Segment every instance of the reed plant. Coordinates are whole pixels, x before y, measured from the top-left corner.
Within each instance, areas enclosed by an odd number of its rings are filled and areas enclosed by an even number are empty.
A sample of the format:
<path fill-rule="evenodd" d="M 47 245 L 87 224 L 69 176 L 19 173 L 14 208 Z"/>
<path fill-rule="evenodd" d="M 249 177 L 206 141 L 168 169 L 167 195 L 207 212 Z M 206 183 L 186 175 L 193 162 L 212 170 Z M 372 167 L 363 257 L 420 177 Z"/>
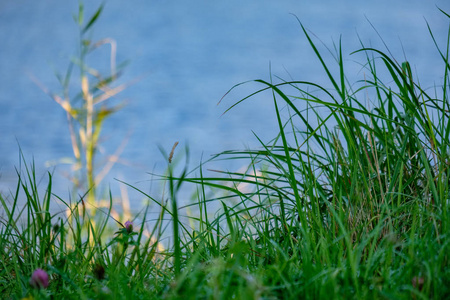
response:
<path fill-rule="evenodd" d="M 351 55 L 362 59 L 361 67 L 363 78 L 354 84 L 349 83 L 341 44 L 336 44 L 335 65 L 329 65 L 312 36 L 300 22 L 300 27 L 314 52 L 331 88 L 307 81 L 285 81 L 279 78 L 253 81 L 261 88 L 233 104 L 227 112 L 244 101 L 269 95 L 272 101 L 279 132 L 273 140 L 265 142 L 256 136 L 261 146 L 256 149 L 222 152 L 211 159 L 242 160 L 248 167 L 243 171 L 206 171 L 209 161 L 189 171 L 188 154 L 184 166 L 179 167 L 171 155 L 167 155 L 168 172 L 161 176 L 166 188 L 158 199 L 127 183 L 122 183 L 142 194 L 160 213 L 154 218 L 149 218 L 148 207 L 130 223 L 115 222 L 115 233 L 110 233 L 111 210 L 104 211 L 104 222 L 92 222 L 82 197 L 73 203 L 59 197 L 55 200 L 70 211 L 72 218 L 64 218 L 56 213 L 51 215 L 48 209 L 51 198 L 51 174 L 45 195 L 38 195 L 33 168 L 26 168 L 26 179 L 21 176 L 11 204 L 0 197 L 6 215 L 1 219 L 0 236 L 1 273 L 0 290 L 4 298 L 130 299 L 134 298 L 155 299 L 373 299 L 445 299 L 450 297 L 449 158 L 450 154 L 449 97 L 449 72 L 450 26 L 445 48 L 441 48 L 431 29 L 430 35 L 442 60 L 443 80 L 431 89 L 423 88 L 412 71 L 412 62 L 399 63 L 385 52 L 363 46 Z M 194 186 L 192 202 L 180 201 L 184 186 Z M 21 194 L 28 200 L 24 207 L 17 206 Z M 48 273 L 49 279 L 42 275 L 42 270 Z"/>
<path fill-rule="evenodd" d="M 97 23 L 103 10 L 103 5 L 99 6 L 90 17 L 86 19 L 84 5 L 80 0 L 78 12 L 74 16 L 74 20 L 78 28 L 78 44 L 77 55 L 70 60 L 65 74 L 57 73 L 57 78 L 61 86 L 61 92 L 57 93 L 50 91 L 39 83 L 37 79 L 34 79 L 41 87 L 66 113 L 73 154 L 72 167 L 72 173 L 69 177 L 73 184 L 74 195 L 86 193 L 87 201 L 93 205 L 99 203 L 99 196 L 96 192 L 99 185 L 117 161 L 126 144 L 126 139 L 119 145 L 113 154 L 107 156 L 103 164 L 98 163 L 102 129 L 106 119 L 116 112 L 123 108 L 125 103 L 113 99 L 131 83 L 119 83 L 119 79 L 127 62 L 117 65 L 116 58 L 117 48 L 116 41 L 111 38 L 105 38 L 98 40 L 93 40 L 93 29 Z M 91 65 L 93 64 L 101 66 L 96 51 L 110 45 L 109 72 L 102 72 Z M 78 90 L 74 93 L 72 89 L 77 86 Z"/>

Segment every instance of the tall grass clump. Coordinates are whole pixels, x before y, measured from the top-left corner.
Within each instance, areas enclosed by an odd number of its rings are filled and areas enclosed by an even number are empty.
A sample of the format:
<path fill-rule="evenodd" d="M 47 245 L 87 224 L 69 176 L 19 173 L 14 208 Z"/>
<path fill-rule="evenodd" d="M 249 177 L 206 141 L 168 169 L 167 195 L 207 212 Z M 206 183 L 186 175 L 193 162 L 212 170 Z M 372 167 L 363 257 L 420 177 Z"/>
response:
<path fill-rule="evenodd" d="M 156 274 L 168 262 L 154 232 L 147 228 L 147 209 L 135 217 L 137 222 L 128 221 L 123 224 L 111 217 L 112 197 L 109 210 L 100 210 L 105 216 L 102 222 L 94 222 L 87 212 L 85 203 L 82 198 L 74 202 L 65 200 L 52 194 L 52 175 L 48 175 L 48 184 L 43 195 L 39 194 L 34 167 L 25 164 L 24 176 L 19 173 L 17 189 L 11 196 L 11 201 L 0 195 L 0 200 L 3 211 L 0 221 L 0 255 L 1 259 L 0 278 L 0 291 L 3 299 L 80 299 L 132 299 L 136 297 L 154 298 L 154 292 L 158 285 L 158 279 L 150 285 L 150 274 Z M 52 199 L 60 206 L 61 212 L 50 212 L 50 204 Z M 22 207 L 18 206 L 21 198 L 26 198 L 26 204 Z M 111 227 L 111 221 L 115 221 L 116 225 Z M 157 219 L 154 227 L 159 228 Z"/>
<path fill-rule="evenodd" d="M 270 143 L 259 139 L 261 146 L 255 149 L 222 152 L 212 159 L 239 160 L 248 165 L 244 171 L 206 171 L 208 161 L 192 171 L 188 169 L 188 154 L 184 167 L 177 166 L 173 158 L 175 146 L 167 157 L 167 173 L 161 177 L 165 187 L 159 200 L 128 184 L 160 209 L 156 217 L 150 217 L 148 207 L 132 220 L 122 223 L 112 217 L 111 208 L 100 211 L 104 217 L 95 222 L 85 210 L 90 203 L 84 201 L 84 196 L 67 200 L 52 194 L 52 178 L 50 174 L 44 195 L 39 194 L 33 167 L 25 166 L 25 174 L 19 173 L 18 186 L 10 201 L 0 196 L 4 212 L 0 220 L 0 292 L 4 298 L 73 299 L 349 299 L 445 299 L 450 297 L 449 177 L 450 137 L 449 73 L 450 25 L 445 47 L 441 48 L 431 29 L 430 36 L 442 60 L 443 74 L 440 83 L 431 88 L 421 87 L 409 61 L 399 63 L 385 52 L 364 46 L 350 55 L 361 59 L 361 80 L 350 85 L 341 43 L 335 46 L 335 65 L 329 64 L 309 32 L 299 24 L 331 88 L 313 82 L 276 79 L 253 81 L 261 88 L 233 104 L 228 110 L 251 98 L 271 96 L 279 133 Z M 69 215 L 50 212 L 49 207 L 53 198 Z M 183 188 L 187 184 L 196 188 L 191 201 L 186 203 Z M 24 207 L 18 205 L 20 198 L 27 199 Z"/>
<path fill-rule="evenodd" d="M 449 38 L 444 49 L 440 48 L 431 30 L 430 35 L 442 60 L 443 81 L 432 88 L 423 88 L 412 71 L 410 61 L 399 63 L 391 56 L 377 49 L 365 47 L 353 52 L 351 56 L 364 58 L 360 72 L 364 77 L 354 84 L 349 84 L 341 43 L 335 46 L 335 66 L 328 64 L 308 31 L 301 25 L 302 30 L 317 58 L 332 89 L 309 81 L 254 80 L 261 88 L 232 105 L 227 111 L 240 103 L 267 93 L 271 96 L 280 133 L 269 144 L 260 140 L 261 148 L 238 151 L 225 151 L 217 156 L 222 159 L 241 159 L 251 162 L 245 172 L 218 171 L 217 176 L 195 176 L 178 178 L 179 182 L 196 183 L 199 192 L 194 204 L 200 212 L 194 232 L 186 232 L 185 246 L 189 262 L 196 261 L 200 267 L 194 274 L 188 263 L 184 275 L 177 280 L 179 293 L 243 297 L 254 297 L 340 299 L 392 298 L 397 299 L 450 297 L 449 280 L 449 168 L 450 158 L 449 95 Z M 212 217 L 207 216 L 208 205 L 215 202 L 223 208 Z M 283 118 L 282 110 L 290 112 Z"/>

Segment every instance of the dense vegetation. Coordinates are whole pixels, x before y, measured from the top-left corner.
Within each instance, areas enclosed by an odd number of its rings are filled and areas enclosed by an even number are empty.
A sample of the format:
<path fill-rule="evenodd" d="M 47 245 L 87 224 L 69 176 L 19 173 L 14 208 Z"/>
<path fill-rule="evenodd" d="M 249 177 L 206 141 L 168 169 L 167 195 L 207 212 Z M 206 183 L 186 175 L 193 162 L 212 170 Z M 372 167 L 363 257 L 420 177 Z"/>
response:
<path fill-rule="evenodd" d="M 430 35 L 442 59 L 443 76 L 439 84 L 430 89 L 422 88 L 407 62 L 400 63 L 380 50 L 362 47 L 352 54 L 354 59 L 363 57 L 361 80 L 353 84 L 348 83 L 341 45 L 336 45 L 335 66 L 328 65 L 307 30 L 300 25 L 329 81 L 331 90 L 309 81 L 255 80 L 262 88 L 236 103 L 268 93 L 272 96 L 280 133 L 269 143 L 261 142 L 260 148 L 241 151 L 225 151 L 213 159 L 238 159 L 249 164 L 244 172 L 216 172 L 217 176 L 203 175 L 203 164 L 193 171 L 174 165 L 169 154 L 167 174 L 161 177 L 167 185 L 159 200 L 130 185 L 148 199 L 151 204 L 132 222 L 122 223 L 112 217 L 111 207 L 101 212 L 95 209 L 95 195 L 90 188 L 84 195 L 74 199 L 52 194 L 52 178 L 50 174 L 45 194 L 40 194 L 33 166 L 24 165 L 24 172 L 19 172 L 17 190 L 0 197 L 3 211 L 0 220 L 0 291 L 2 298 L 73 299 L 148 299 L 160 298 L 211 299 L 438 299 L 450 298 L 450 252 L 449 191 L 450 165 L 449 38 L 444 49 L 440 49 L 430 28 Z M 191 202 L 180 208 L 179 189 L 190 184 L 196 191 Z M 67 216 L 50 212 L 52 200 L 65 204 Z M 159 217 L 149 219 L 147 209 L 159 207 Z M 83 27 L 88 30 L 98 14 Z M 290 113 L 286 119 L 280 112 L 281 108 Z M 90 93 L 85 83 L 83 97 Z M 94 184 L 92 173 L 87 183 Z"/>

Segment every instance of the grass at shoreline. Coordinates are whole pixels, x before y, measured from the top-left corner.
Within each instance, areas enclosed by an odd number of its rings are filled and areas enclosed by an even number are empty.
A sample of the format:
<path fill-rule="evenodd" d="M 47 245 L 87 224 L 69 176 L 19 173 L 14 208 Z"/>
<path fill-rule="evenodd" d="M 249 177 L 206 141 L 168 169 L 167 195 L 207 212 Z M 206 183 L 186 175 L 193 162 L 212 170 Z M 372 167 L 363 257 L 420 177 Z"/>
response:
<path fill-rule="evenodd" d="M 301 26 L 333 88 L 327 89 L 308 81 L 255 80 L 262 88 L 234 105 L 265 92 L 272 95 L 280 132 L 271 143 L 261 143 L 261 148 L 242 151 L 225 151 L 217 156 L 221 159 L 241 159 L 249 163 L 245 172 L 218 171 L 215 177 L 202 173 L 207 164 L 190 173 L 187 167 L 176 173 L 171 163 L 165 176 L 166 189 L 159 200 L 130 185 L 160 209 L 159 217 L 149 220 L 145 210 L 135 218 L 133 224 L 116 222 L 111 216 L 111 209 L 91 216 L 89 206 L 82 198 L 68 200 L 52 194 L 52 179 L 49 175 L 46 193 L 39 195 L 33 168 L 20 175 L 17 188 L 10 202 L 0 198 L 3 210 L 0 220 L 0 294 L 7 299 L 33 298 L 42 299 L 256 299 L 442 299 L 450 297 L 450 252 L 449 191 L 450 165 L 449 38 L 445 49 L 438 49 L 443 61 L 443 81 L 433 90 L 425 90 L 419 84 L 408 62 L 400 64 L 381 51 L 363 47 L 352 55 L 365 58 L 361 63 L 364 76 L 355 86 L 347 82 L 343 55 L 338 44 L 335 67 L 327 65 L 308 32 Z M 178 193 L 186 184 L 193 184 L 197 191 L 191 204 L 179 208 Z M 56 199 L 64 204 L 69 212 L 68 217 L 49 213 L 50 202 Z M 37 268 L 48 273 L 48 286 L 37 288 L 32 275 Z M 283 118 L 279 111 L 285 107 L 290 113 L 289 119 Z M 23 197 L 28 200 L 24 208 L 16 205 Z M 210 203 L 221 208 L 216 212 L 210 212 Z M 161 239 L 170 235 L 170 247 Z M 383 69 L 388 76 L 382 78 L 378 72 Z M 188 209 L 198 212 L 190 215 Z"/>

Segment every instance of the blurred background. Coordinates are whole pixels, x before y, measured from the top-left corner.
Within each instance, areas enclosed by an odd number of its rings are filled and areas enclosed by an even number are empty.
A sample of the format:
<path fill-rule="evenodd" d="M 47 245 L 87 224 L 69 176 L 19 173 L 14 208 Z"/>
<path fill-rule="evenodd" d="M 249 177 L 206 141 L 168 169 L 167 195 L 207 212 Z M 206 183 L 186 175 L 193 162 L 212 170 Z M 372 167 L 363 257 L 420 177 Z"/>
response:
<path fill-rule="evenodd" d="M 125 138 L 127 143 L 118 163 L 103 182 L 115 190 L 119 184 L 113 179 L 118 178 L 148 191 L 151 185 L 149 172 L 163 173 L 167 165 L 157 146 L 169 152 L 175 142 L 180 141 L 176 153 L 182 153 L 185 146 L 190 147 L 191 167 L 223 150 L 242 149 L 260 145 L 253 132 L 266 142 L 278 133 L 272 101 L 269 94 L 260 95 L 245 102 L 222 115 L 227 108 L 260 87 L 251 83 L 234 90 L 218 103 L 231 87 L 243 81 L 270 78 L 270 72 L 285 79 L 305 80 L 331 87 L 296 18 L 330 49 L 341 40 L 350 81 L 364 78 L 361 66 L 353 61 L 364 62 L 363 55 L 349 55 L 363 44 L 385 50 L 383 41 L 400 64 L 406 57 L 417 74 L 423 87 L 431 87 L 443 77 L 444 68 L 428 31 L 426 20 L 443 48 L 447 36 L 449 20 L 437 7 L 450 12 L 449 0 L 367 1 L 231 0 L 221 1 L 193 0 L 189 1 L 108 0 L 92 31 L 94 40 L 108 37 L 117 40 L 117 62 L 130 61 L 120 82 L 129 82 L 139 77 L 138 81 L 116 97 L 128 104 L 105 122 L 99 164 L 103 155 L 112 154 Z M 55 73 L 64 73 L 71 58 L 77 56 L 78 28 L 72 17 L 78 10 L 78 1 L 42 0 L 37 1 L 15 0 L 1 0 L 0 5 L 0 191 L 7 194 L 17 185 L 16 169 L 19 165 L 19 145 L 28 163 L 34 161 L 38 178 L 43 177 L 48 170 L 54 174 L 54 191 L 63 197 L 69 194 L 70 182 L 63 178 L 70 169 L 60 161 L 73 156 L 65 112 L 30 78 L 35 78 L 52 92 L 61 92 Z M 109 64 L 109 48 L 105 46 L 90 64 L 102 71 L 107 71 Z M 236 169 L 240 167 L 236 161 L 214 162 L 208 168 Z M 85 0 L 85 16 L 91 16 L 102 2 Z M 331 63 L 332 57 L 322 45 L 322 52 Z"/>

